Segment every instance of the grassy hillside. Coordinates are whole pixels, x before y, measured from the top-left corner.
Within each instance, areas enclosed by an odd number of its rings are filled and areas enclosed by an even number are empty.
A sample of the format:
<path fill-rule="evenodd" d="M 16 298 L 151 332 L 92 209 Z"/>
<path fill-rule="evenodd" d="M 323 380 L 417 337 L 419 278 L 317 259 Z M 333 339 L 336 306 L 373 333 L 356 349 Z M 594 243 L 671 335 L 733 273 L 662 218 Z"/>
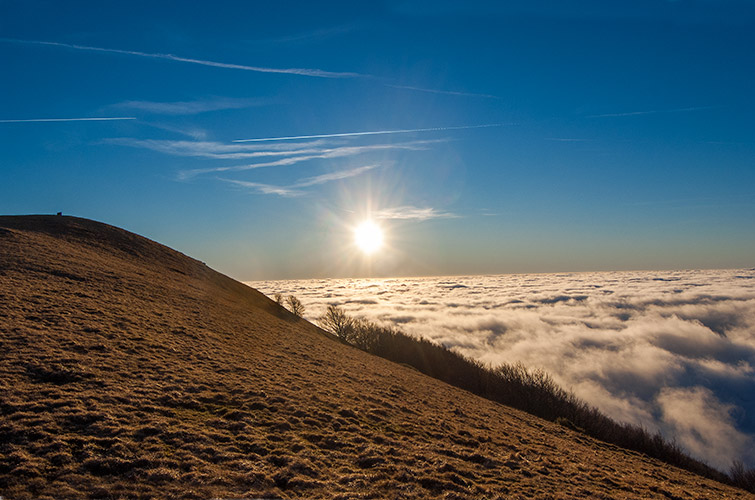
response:
<path fill-rule="evenodd" d="M 747 493 L 591 438 L 490 401 L 338 342 L 317 328 L 293 316 L 261 294 L 169 248 L 111 226 L 68 216 L 0 217 L 0 496 L 7 498 L 227 498 L 232 497 L 335 498 L 652 498 L 749 498 Z"/>

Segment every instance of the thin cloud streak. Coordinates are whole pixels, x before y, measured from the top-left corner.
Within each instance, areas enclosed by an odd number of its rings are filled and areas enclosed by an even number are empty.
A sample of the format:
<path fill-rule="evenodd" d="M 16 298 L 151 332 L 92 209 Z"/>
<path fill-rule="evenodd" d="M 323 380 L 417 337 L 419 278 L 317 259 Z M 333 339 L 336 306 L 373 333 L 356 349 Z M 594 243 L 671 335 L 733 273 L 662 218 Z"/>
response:
<path fill-rule="evenodd" d="M 219 180 L 240 186 L 245 188 L 258 190 L 257 191 L 262 194 L 273 194 L 285 197 L 293 197 L 302 195 L 303 192 L 279 186 L 231 179 L 219 178 Z"/>
<path fill-rule="evenodd" d="M 414 133 L 440 131 L 446 131 L 500 127 L 505 124 L 484 124 L 482 125 L 461 126 L 453 127 L 437 127 L 429 128 L 407 129 L 357 132 L 294 136 L 269 137 L 265 138 L 242 139 L 231 141 L 235 143 L 279 141 L 325 138 L 352 137 L 363 136 Z"/>
<path fill-rule="evenodd" d="M 0 123 L 26 123 L 49 122 L 69 122 L 92 121 L 111 121 L 134 120 L 138 119 L 134 117 L 101 117 L 99 118 L 46 118 L 24 119 L 6 119 L 0 120 Z"/>
<path fill-rule="evenodd" d="M 369 165 L 365 166 L 344 170 L 303 179 L 292 186 L 293 188 L 307 187 L 324 184 L 325 183 L 357 176 L 370 170 L 377 168 L 380 165 Z"/>
<path fill-rule="evenodd" d="M 234 109 L 240 109 L 264 105 L 266 101 L 259 99 L 214 98 L 205 100 L 168 102 L 140 101 L 126 101 L 112 105 L 111 108 L 122 108 L 135 110 L 154 114 L 173 115 L 191 115 L 214 111 Z"/>
<path fill-rule="evenodd" d="M 618 117 L 634 116 L 655 114 L 670 113 L 687 112 L 721 108 L 719 106 L 704 106 L 700 107 L 693 107 L 670 109 L 652 110 L 628 112 L 619 113 L 597 114 L 586 116 L 589 118 Z"/>
<path fill-rule="evenodd" d="M 147 126 L 185 136 L 190 137 L 196 141 L 205 141 L 209 135 L 207 131 L 198 127 L 187 127 L 177 126 L 170 124 L 155 122 L 151 122 L 141 121 L 140 123 Z"/>
<path fill-rule="evenodd" d="M 286 44 L 307 44 L 343 35 L 354 31 L 358 28 L 354 25 L 343 25 L 330 28 L 308 31 L 295 34 L 271 38 L 251 40 L 246 43 L 255 44 L 275 45 Z"/>
<path fill-rule="evenodd" d="M 351 169 L 339 171 L 303 179 L 290 186 L 276 186 L 267 184 L 221 178 L 220 180 L 240 186 L 257 190 L 260 194 L 274 194 L 286 197 L 293 197 L 305 194 L 300 188 L 310 187 L 348 178 L 360 175 L 370 170 L 377 168 L 380 165 L 368 165 Z"/>
<path fill-rule="evenodd" d="M 326 143 L 319 141 L 304 143 L 292 143 L 260 146 L 256 145 L 228 144 L 210 141 L 185 141 L 121 138 L 110 138 L 102 141 L 102 143 L 147 149 L 176 156 L 200 157 L 216 159 L 242 159 L 277 156 L 287 156 L 320 153 L 327 150 L 322 148 Z"/>
<path fill-rule="evenodd" d="M 180 62 L 218 68 L 242 70 L 262 73 L 289 74 L 321 78 L 357 78 L 369 76 L 350 72 L 334 72 L 317 69 L 303 68 L 274 68 L 225 63 L 177 56 L 172 54 L 154 53 L 97 47 L 46 41 L 0 38 L 0 41 L 15 43 L 60 47 L 78 50 L 86 51 L 127 55 Z"/>
<path fill-rule="evenodd" d="M 446 212 L 440 212 L 431 207 L 421 208 L 410 206 L 401 206 L 399 207 L 389 208 L 381 210 L 375 213 L 373 217 L 377 219 L 388 220 L 417 220 L 421 221 L 433 219 L 446 218 L 458 218 L 459 216 L 455 214 Z"/>
<path fill-rule="evenodd" d="M 499 96 L 488 94 L 443 90 L 401 85 L 385 84 L 385 86 L 392 88 L 416 91 L 429 93 L 460 96 L 473 97 L 479 97 L 491 99 L 500 99 Z"/>
<path fill-rule="evenodd" d="M 591 141 L 589 139 L 573 138 L 564 138 L 548 137 L 550 138 L 545 138 L 545 140 L 557 142 L 587 142 Z"/>

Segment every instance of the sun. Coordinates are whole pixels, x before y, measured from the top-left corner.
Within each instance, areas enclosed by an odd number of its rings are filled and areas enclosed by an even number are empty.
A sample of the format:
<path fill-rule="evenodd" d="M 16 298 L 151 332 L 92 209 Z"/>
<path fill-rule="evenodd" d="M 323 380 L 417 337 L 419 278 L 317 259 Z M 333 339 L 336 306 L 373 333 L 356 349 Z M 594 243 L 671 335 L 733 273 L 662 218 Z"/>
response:
<path fill-rule="evenodd" d="M 383 232 L 381 228 L 371 220 L 366 220 L 358 225 L 354 231 L 354 240 L 358 248 L 364 253 L 368 255 L 372 254 L 381 248 L 383 244 Z"/>

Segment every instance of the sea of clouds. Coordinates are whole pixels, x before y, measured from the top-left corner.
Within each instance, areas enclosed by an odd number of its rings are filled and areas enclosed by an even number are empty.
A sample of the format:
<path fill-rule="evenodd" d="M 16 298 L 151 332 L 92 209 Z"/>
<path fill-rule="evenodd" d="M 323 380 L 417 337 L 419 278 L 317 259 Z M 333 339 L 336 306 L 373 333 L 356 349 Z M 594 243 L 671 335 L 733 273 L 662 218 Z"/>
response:
<path fill-rule="evenodd" d="M 488 364 L 523 362 L 528 368 L 544 368 L 562 386 L 617 420 L 638 424 L 676 440 L 690 453 L 725 471 L 735 459 L 755 468 L 755 269 L 739 270 L 616 272 L 379 279 L 343 279 L 248 282 L 251 286 L 270 296 L 276 293 L 297 295 L 306 308 L 305 317 L 315 323 L 329 304 L 336 304 L 353 315 L 400 328 L 407 333 L 428 338 Z"/>

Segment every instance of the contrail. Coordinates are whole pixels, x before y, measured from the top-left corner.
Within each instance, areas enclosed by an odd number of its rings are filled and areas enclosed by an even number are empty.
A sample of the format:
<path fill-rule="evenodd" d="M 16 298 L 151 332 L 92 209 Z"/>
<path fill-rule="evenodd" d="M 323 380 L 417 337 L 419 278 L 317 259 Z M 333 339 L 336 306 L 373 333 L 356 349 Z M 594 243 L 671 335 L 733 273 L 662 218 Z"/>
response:
<path fill-rule="evenodd" d="M 88 121 L 107 121 L 130 120 L 135 120 L 135 117 L 103 117 L 99 118 L 47 118 L 25 119 L 4 119 L 0 120 L 0 123 L 15 123 L 38 122 L 65 122 Z"/>
<path fill-rule="evenodd" d="M 632 116 L 655 114 L 687 112 L 720 108 L 722 106 L 701 106 L 697 107 L 692 107 L 669 109 L 664 109 L 640 111 L 616 113 L 614 113 L 587 115 L 587 118 L 621 117 Z"/>
<path fill-rule="evenodd" d="M 61 47 L 78 50 L 111 53 L 174 61 L 213 67 L 268 73 L 291 74 L 313 77 L 328 78 L 350 78 L 365 77 L 366 75 L 348 72 L 332 72 L 318 69 L 298 68 L 274 68 L 251 66 L 196 59 L 177 56 L 172 54 L 155 53 L 96 47 L 65 43 L 33 40 L 26 40 L 7 38 L 0 38 L 0 41 L 27 44 Z"/>
<path fill-rule="evenodd" d="M 234 143 L 251 142 L 279 141 L 307 139 L 344 137 L 364 136 L 377 135 L 394 134 L 415 133 L 419 132 L 442 131 L 471 129 L 499 127 L 505 124 L 485 124 L 483 125 L 460 126 L 454 127 L 443 127 L 393 130 L 373 131 L 327 134 L 311 135 L 274 137 L 233 140 Z"/>
<path fill-rule="evenodd" d="M 410 90 L 422 92 L 440 94 L 462 96 L 477 97 L 495 99 L 500 99 L 500 97 L 494 95 L 478 93 L 455 91 L 435 89 L 411 86 L 402 85 L 384 84 L 388 87 L 399 89 Z"/>

